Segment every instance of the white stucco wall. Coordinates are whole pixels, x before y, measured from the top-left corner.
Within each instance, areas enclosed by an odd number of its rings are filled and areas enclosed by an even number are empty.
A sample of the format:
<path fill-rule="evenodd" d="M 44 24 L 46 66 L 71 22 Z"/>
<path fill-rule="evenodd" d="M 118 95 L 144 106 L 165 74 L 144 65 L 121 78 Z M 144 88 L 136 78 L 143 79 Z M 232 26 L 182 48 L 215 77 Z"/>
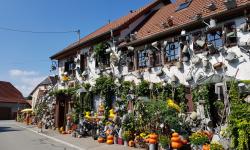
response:
<path fill-rule="evenodd" d="M 250 61 L 249 57 L 246 53 L 241 51 L 241 50 L 237 45 L 226 50 L 227 52 L 234 51 L 239 58 L 238 62 L 230 64 L 229 62 L 225 60 L 225 56 L 216 54 L 209 57 L 209 61 L 212 65 L 218 62 L 224 62 L 227 68 L 226 75 L 231 76 L 235 76 L 237 69 L 239 70 L 236 76 L 237 79 L 246 80 L 250 80 Z M 183 71 L 178 70 L 176 66 L 172 66 L 168 69 L 169 64 L 165 64 L 162 70 L 165 72 L 166 76 L 162 76 L 160 77 L 156 76 L 156 72 L 162 68 L 160 67 L 151 68 L 151 72 L 145 71 L 143 74 L 144 79 L 154 83 L 161 82 L 167 79 L 170 83 L 170 78 L 174 75 L 178 77 L 180 83 L 187 85 L 190 84 L 185 80 L 193 64 L 188 63 L 184 63 L 184 67 Z M 95 59 L 89 54 L 87 64 L 88 62 L 88 71 L 89 75 L 87 80 L 83 81 L 81 77 L 76 73 L 77 79 L 81 82 L 87 82 L 94 85 L 95 79 L 99 77 L 97 68 L 95 68 Z M 250 33 L 242 33 L 239 29 L 245 21 L 243 18 L 239 18 L 234 20 L 238 29 L 237 33 L 238 41 L 246 41 L 250 39 Z M 211 71 L 207 72 L 204 71 L 202 66 L 194 69 L 198 71 L 194 71 L 192 75 L 195 82 L 200 73 L 206 76 L 209 76 L 213 74 L 220 74 L 223 72 L 221 71 L 218 72 L 212 68 Z M 122 74 L 125 78 L 125 80 L 130 81 L 134 80 L 136 84 L 141 81 L 135 77 L 136 72 L 128 72 L 128 68 L 125 65 L 123 68 Z M 64 71 L 64 64 L 67 60 L 59 60 L 59 77 Z M 138 23 L 137 21 L 122 32 L 122 36 L 129 33 L 128 31 L 133 29 Z M 114 74 L 117 75 L 119 74 L 117 66 L 107 71 L 114 71 Z M 75 57 L 79 57 L 81 53 L 88 53 L 89 48 L 85 48 Z M 201 53 L 196 55 L 202 59 L 202 60 L 206 57 Z M 191 50 L 193 49 L 192 43 L 190 46 Z M 138 21 L 142 20 L 144 18 L 140 18 Z M 77 63 L 77 68 L 79 65 Z"/>

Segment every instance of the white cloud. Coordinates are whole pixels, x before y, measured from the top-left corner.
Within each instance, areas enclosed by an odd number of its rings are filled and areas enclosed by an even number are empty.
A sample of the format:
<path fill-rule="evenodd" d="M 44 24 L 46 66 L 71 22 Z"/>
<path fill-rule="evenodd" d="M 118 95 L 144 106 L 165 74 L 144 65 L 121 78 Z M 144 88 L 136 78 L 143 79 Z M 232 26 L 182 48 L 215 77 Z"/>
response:
<path fill-rule="evenodd" d="M 15 86 L 17 88 L 21 91 L 24 96 L 28 96 L 33 89 L 42 81 L 47 77 L 45 76 L 40 74 L 39 72 L 31 70 L 31 71 L 16 69 L 11 69 L 9 72 L 9 74 L 11 78 L 12 82 Z"/>
<path fill-rule="evenodd" d="M 39 73 L 35 71 L 28 71 L 17 69 L 13 69 L 9 71 L 10 76 L 14 77 L 23 76 L 34 76 L 39 75 Z"/>

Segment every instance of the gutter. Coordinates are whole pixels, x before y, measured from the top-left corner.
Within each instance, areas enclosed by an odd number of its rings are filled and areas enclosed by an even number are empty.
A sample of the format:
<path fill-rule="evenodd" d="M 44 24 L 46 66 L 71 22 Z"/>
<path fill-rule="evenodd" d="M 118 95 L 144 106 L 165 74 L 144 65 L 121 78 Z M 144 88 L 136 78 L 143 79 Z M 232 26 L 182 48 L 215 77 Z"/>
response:
<path fill-rule="evenodd" d="M 225 11 L 219 12 L 215 14 L 205 17 L 200 20 L 194 21 L 193 21 L 189 23 L 174 27 L 164 31 L 156 33 L 152 35 L 150 35 L 146 37 L 136 40 L 121 46 L 118 46 L 118 48 L 121 48 L 129 46 L 134 46 L 141 45 L 149 41 L 153 41 L 154 39 L 161 38 L 167 35 L 168 34 L 175 32 L 178 30 L 182 30 L 184 28 L 195 24 L 201 22 L 201 20 L 206 20 L 211 18 L 214 17 L 219 16 L 225 14 L 229 12 L 232 12 L 232 10 L 227 10 Z M 250 5 L 248 2 L 247 4 L 240 6 L 234 9 L 233 11 L 236 11 L 244 8 L 248 8 L 249 5 L 250 7 Z"/>

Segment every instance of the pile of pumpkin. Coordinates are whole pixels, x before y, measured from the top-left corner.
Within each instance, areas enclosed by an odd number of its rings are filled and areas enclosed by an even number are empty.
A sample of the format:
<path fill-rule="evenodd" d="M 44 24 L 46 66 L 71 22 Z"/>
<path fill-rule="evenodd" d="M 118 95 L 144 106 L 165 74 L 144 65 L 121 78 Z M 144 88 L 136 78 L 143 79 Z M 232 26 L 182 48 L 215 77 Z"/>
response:
<path fill-rule="evenodd" d="M 157 144 L 158 140 L 158 135 L 156 133 L 152 133 L 150 134 L 149 134 L 145 140 L 146 143 L 153 144 Z"/>
<path fill-rule="evenodd" d="M 108 135 L 107 138 L 107 140 L 104 138 L 100 136 L 99 136 L 97 140 L 98 140 L 99 143 L 105 143 L 106 140 L 106 143 L 110 145 L 110 144 L 114 144 L 114 136 L 112 135 Z"/>
<path fill-rule="evenodd" d="M 174 149 L 178 149 L 182 147 L 184 145 L 188 143 L 188 141 L 184 139 L 185 140 L 181 139 L 181 138 L 179 134 L 175 132 L 172 134 L 171 141 L 171 147 Z"/>

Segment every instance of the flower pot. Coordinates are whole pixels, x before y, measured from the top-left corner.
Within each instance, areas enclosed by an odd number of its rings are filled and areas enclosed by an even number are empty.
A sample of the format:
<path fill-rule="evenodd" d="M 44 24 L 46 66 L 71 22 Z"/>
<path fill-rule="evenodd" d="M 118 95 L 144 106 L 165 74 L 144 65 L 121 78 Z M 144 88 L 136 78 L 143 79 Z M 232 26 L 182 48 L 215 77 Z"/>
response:
<path fill-rule="evenodd" d="M 118 144 L 118 137 L 116 136 L 114 136 L 114 144 Z"/>
<path fill-rule="evenodd" d="M 124 146 L 127 147 L 128 146 L 128 142 L 126 141 L 124 141 Z"/>
<path fill-rule="evenodd" d="M 149 146 L 149 150 L 157 150 L 156 145 L 157 144 L 150 144 Z"/>
<path fill-rule="evenodd" d="M 123 145 L 123 141 L 122 138 L 118 138 L 117 141 L 117 142 L 119 145 Z"/>

